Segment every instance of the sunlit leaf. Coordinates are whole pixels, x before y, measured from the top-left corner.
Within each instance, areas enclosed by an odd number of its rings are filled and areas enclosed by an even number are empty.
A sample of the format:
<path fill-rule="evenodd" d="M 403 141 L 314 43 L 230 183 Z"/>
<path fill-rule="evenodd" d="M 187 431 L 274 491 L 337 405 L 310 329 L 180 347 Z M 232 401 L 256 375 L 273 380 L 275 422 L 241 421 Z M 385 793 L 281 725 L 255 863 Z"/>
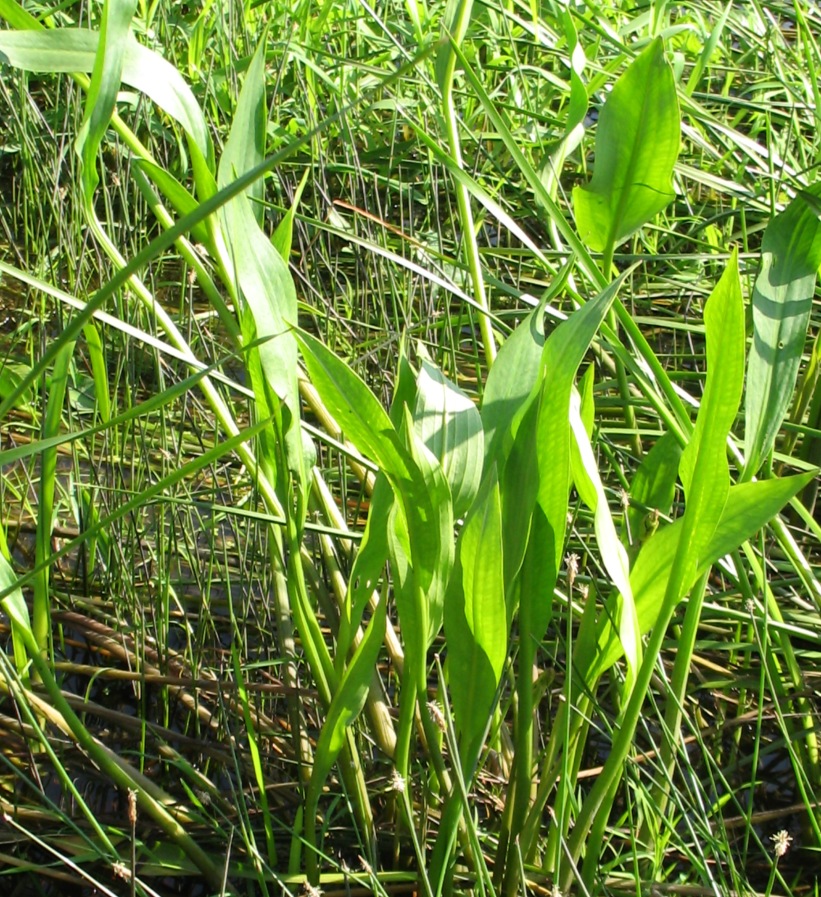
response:
<path fill-rule="evenodd" d="M 615 84 L 600 113 L 595 144 L 594 174 L 589 185 L 574 187 L 573 198 L 577 227 L 581 239 L 593 250 L 602 251 L 620 243 L 649 221 L 673 199 L 672 173 L 680 148 L 680 114 L 673 72 L 665 58 L 662 38 L 656 38 L 631 64 Z"/>
<path fill-rule="evenodd" d="M 466 775 L 470 777 L 491 718 L 498 685 L 507 652 L 507 622 L 504 595 L 501 508 L 498 481 L 493 468 L 482 486 L 479 496 L 467 517 L 459 542 L 452 586 L 445 603 L 445 627 L 448 643 L 448 678 L 455 717 L 462 740 L 461 758 Z"/>
<path fill-rule="evenodd" d="M 423 358 L 417 382 L 416 404 L 414 411 L 414 424 L 423 442 L 438 460 L 448 480 L 452 496 L 454 516 L 460 517 L 468 510 L 478 490 L 482 472 L 483 448 L 483 435 L 481 418 L 475 404 L 434 365 Z"/>
<path fill-rule="evenodd" d="M 485 434 L 485 466 L 487 470 L 498 458 L 504 438 L 511 423 L 536 384 L 545 340 L 544 319 L 544 303 L 542 302 L 520 324 L 500 348 L 495 361 L 488 375 L 482 399 L 481 416 Z"/>
<path fill-rule="evenodd" d="M 737 256 L 734 252 L 721 279 L 707 300 L 704 315 L 707 338 L 707 378 L 694 430 L 681 458 L 679 473 L 685 492 L 687 527 L 689 533 L 686 545 L 690 564 L 695 568 L 701 566 L 701 555 L 722 515 L 730 483 L 726 441 L 736 417 L 743 389 L 745 352 L 744 312 Z"/>
<path fill-rule="evenodd" d="M 813 471 L 799 475 L 738 484 L 731 487 L 719 522 L 702 554 L 699 565 L 683 584 L 684 592 L 714 563 L 728 554 L 768 523 L 794 495 L 798 494 L 818 473 Z M 641 632 L 646 633 L 654 626 L 661 608 L 671 568 L 670 560 L 678 550 L 684 522 L 680 519 L 672 524 L 660 527 L 648 540 L 638 557 L 631 572 L 631 581 Z M 598 651 L 592 682 L 623 655 L 618 635 L 614 629 L 609 614 L 602 617 Z"/>

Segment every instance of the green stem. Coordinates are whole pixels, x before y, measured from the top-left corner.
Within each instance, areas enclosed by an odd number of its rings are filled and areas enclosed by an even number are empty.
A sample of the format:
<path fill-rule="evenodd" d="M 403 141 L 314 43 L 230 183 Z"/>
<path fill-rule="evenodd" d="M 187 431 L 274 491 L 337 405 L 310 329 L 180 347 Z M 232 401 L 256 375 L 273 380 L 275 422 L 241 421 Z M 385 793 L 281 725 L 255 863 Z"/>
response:
<path fill-rule="evenodd" d="M 709 574 L 709 569 L 692 589 L 687 606 L 681 632 L 677 641 L 676 657 L 666 702 L 663 731 L 664 735 L 659 758 L 662 771 L 659 782 L 652 791 L 650 804 L 658 820 L 662 819 L 666 812 L 669 795 L 663 784 L 671 778 L 674 764 L 674 754 L 678 745 L 678 735 L 681 725 L 690 668 L 698 634 L 698 626 L 704 601 Z M 643 833 L 639 833 L 639 844 L 644 840 Z"/>
<path fill-rule="evenodd" d="M 475 299 L 481 311 L 479 323 L 487 366 L 491 367 L 496 355 L 496 344 L 489 314 L 489 305 L 482 274 L 481 263 L 468 190 L 460 180 L 455 185 L 456 199 L 462 233 L 462 241 Z M 450 32 L 452 44 L 441 48 L 440 53 L 445 54 L 442 74 L 439 81 L 442 92 L 442 108 L 446 134 L 451 158 L 460 169 L 464 169 L 458 127 L 458 119 L 454 99 L 454 81 L 457 56 L 454 47 L 460 47 L 466 33 L 472 9 L 472 0 L 462 0 L 447 25 Z"/>
<path fill-rule="evenodd" d="M 51 446 L 42 452 L 35 557 L 35 565 L 40 571 L 34 580 L 33 589 L 32 627 L 35 640 L 42 656 L 51 660 L 51 609 L 49 592 L 51 544 L 54 508 L 54 496 L 56 484 L 57 446 Z M 69 372 L 75 343 L 71 340 L 63 345 L 55 363 L 48 393 L 46 413 L 43 424 L 42 439 L 48 439 L 59 433 Z"/>

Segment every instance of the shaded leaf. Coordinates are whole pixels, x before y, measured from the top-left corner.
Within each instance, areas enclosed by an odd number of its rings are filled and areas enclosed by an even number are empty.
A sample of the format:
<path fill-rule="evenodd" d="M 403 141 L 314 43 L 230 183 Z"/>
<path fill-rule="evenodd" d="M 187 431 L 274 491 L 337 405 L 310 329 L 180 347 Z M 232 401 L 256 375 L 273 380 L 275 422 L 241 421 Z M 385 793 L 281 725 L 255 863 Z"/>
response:
<path fill-rule="evenodd" d="M 761 269 L 755 283 L 752 300 L 753 318 L 753 338 L 747 374 L 745 448 L 746 464 L 744 478 L 753 477 L 772 448 L 791 401 L 805 344 L 818 268 L 821 263 L 821 184 L 817 184 L 792 201 L 785 211 L 772 219 L 765 231 L 762 247 Z"/>

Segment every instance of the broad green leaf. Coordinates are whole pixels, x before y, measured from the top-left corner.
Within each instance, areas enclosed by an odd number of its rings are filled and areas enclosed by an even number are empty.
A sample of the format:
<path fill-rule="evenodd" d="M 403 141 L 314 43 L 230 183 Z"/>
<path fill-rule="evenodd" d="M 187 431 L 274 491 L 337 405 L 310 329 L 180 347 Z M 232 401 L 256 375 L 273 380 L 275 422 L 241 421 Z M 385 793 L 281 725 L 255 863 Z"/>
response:
<path fill-rule="evenodd" d="M 482 472 L 483 448 L 483 435 L 481 419 L 474 403 L 434 365 L 423 359 L 417 382 L 416 403 L 413 416 L 415 428 L 421 439 L 441 465 L 449 484 L 452 497 L 454 517 L 463 517 L 477 494 Z"/>
<path fill-rule="evenodd" d="M 501 493 L 504 545 L 505 577 L 509 617 L 513 615 L 515 608 L 513 603 L 514 593 L 513 589 L 531 534 L 531 523 L 539 487 L 539 468 L 536 449 L 539 412 L 542 398 L 541 391 L 526 409 L 523 417 L 517 428 L 501 471 Z M 552 593 L 553 583 L 549 582 L 548 589 Z"/>
<path fill-rule="evenodd" d="M 345 437 L 364 455 L 372 460 L 393 479 L 411 477 L 411 461 L 388 414 L 361 378 L 320 341 L 305 331 L 298 330 L 296 336 L 312 382 L 339 425 Z"/>
<path fill-rule="evenodd" d="M 400 502 L 395 502 L 390 506 L 387 534 L 394 597 L 400 620 L 402 638 L 405 648 L 405 665 L 413 666 L 425 663 L 427 647 L 427 636 L 430 628 L 426 602 L 421 604 L 416 601 L 416 585 L 413 574 L 411 559 L 411 547 L 406 518 Z M 409 681 L 415 681 L 412 675 Z"/>
<path fill-rule="evenodd" d="M 265 41 L 263 36 L 246 73 L 242 89 L 235 109 L 230 132 L 220 159 L 217 176 L 218 187 L 223 187 L 261 162 L 265 154 L 267 111 L 265 88 Z M 262 211 L 259 202 L 264 193 L 263 179 L 259 179 L 243 193 L 244 205 L 250 205 L 255 222 L 261 221 Z M 251 197 L 256 202 L 248 203 L 247 197 Z"/>
<path fill-rule="evenodd" d="M 662 38 L 656 38 L 631 64 L 615 84 L 600 113 L 595 142 L 594 174 L 589 185 L 573 188 L 573 200 L 579 237 L 594 251 L 610 250 L 648 222 L 673 199 L 672 173 L 680 148 L 680 115 L 673 71 L 665 58 Z"/>
<path fill-rule="evenodd" d="M 817 271 L 821 262 L 821 184 L 816 184 L 791 202 L 784 212 L 773 218 L 767 227 L 763 239 L 761 269 L 755 283 L 752 300 L 753 318 L 753 336 L 747 375 L 745 441 L 745 479 L 754 476 L 772 448 L 791 401 L 805 344 L 815 288 Z"/>
<path fill-rule="evenodd" d="M 554 577 L 558 575 L 564 546 L 570 479 L 570 450 L 571 432 L 569 418 L 571 394 L 575 375 L 624 278 L 620 277 L 594 299 L 589 301 L 555 330 L 545 345 L 543 355 L 544 383 L 537 427 L 536 447 L 539 470 L 539 487 L 537 499 L 547 519 L 549 539 L 544 549 L 553 561 Z M 534 636 L 540 639 L 544 633 L 538 633 Z"/>
<path fill-rule="evenodd" d="M 722 277 L 707 301 L 704 314 L 706 333 L 707 373 L 705 386 L 694 430 L 681 458 L 679 473 L 684 489 L 686 505 L 685 516 L 690 518 L 689 537 L 686 546 L 690 563 L 694 568 L 701 567 L 701 555 L 721 517 L 730 485 L 730 475 L 727 457 L 727 439 L 737 414 L 743 388 L 745 340 L 744 329 L 744 311 L 738 267 L 737 253 L 733 253 Z"/>
<path fill-rule="evenodd" d="M 490 466 L 499 459 L 503 441 L 514 418 L 530 395 L 537 381 L 545 341 L 544 320 L 544 301 L 519 324 L 501 347 L 488 375 L 482 399 L 481 416 L 485 434 L 485 469 L 489 470 Z"/>
<path fill-rule="evenodd" d="M 388 532 L 390 515 L 394 499 L 388 481 L 382 473 L 376 479 L 364 533 L 352 567 L 347 587 L 346 614 L 341 615 L 337 648 L 338 656 L 335 663 L 339 671 L 350 649 L 354 632 L 359 625 L 367 603 L 377 586 L 388 556 Z"/>
<path fill-rule="evenodd" d="M 458 542 L 457 562 L 445 605 L 445 627 L 448 649 L 448 678 L 455 717 L 461 740 L 460 754 L 466 778 L 470 779 L 492 716 L 498 686 L 507 653 L 507 618 L 504 594 L 501 508 L 498 479 L 492 467 L 466 520 Z"/>
<path fill-rule="evenodd" d="M 426 584 L 426 597 L 428 613 L 428 626 L 426 647 L 430 645 L 441 630 L 446 589 L 453 565 L 454 551 L 453 533 L 454 529 L 454 517 L 450 489 L 446 475 L 438 460 L 422 441 L 416 430 L 410 411 L 406 408 L 406 421 L 404 430 L 412 457 L 422 477 L 426 493 L 430 500 L 434 515 L 431 526 L 438 528 L 436 541 L 430 540 L 429 544 L 437 546 L 435 552 L 425 556 L 411 545 L 414 565 L 420 580 Z"/>
<path fill-rule="evenodd" d="M 718 525 L 714 531 L 697 567 L 683 584 L 683 595 L 718 560 L 734 550 L 768 523 L 784 506 L 795 495 L 817 476 L 817 470 L 785 478 L 743 483 L 731 487 Z M 662 605 L 671 569 L 671 559 L 677 553 L 683 530 L 683 520 L 679 519 L 672 524 L 660 527 L 647 541 L 631 572 L 631 581 L 641 633 L 646 633 L 654 626 Z M 596 677 L 605 671 L 623 655 L 617 631 L 613 628 L 610 614 L 603 614 L 597 659 L 580 660 L 580 670 L 594 662 Z"/>
<path fill-rule="evenodd" d="M 514 414 L 521 417 L 511 444 L 502 471 L 502 499 L 505 554 L 505 580 L 509 593 L 520 568 L 530 536 L 531 517 L 535 504 L 539 504 L 544 517 L 541 546 L 545 556 L 546 581 L 544 594 L 551 595 L 561 564 L 567 518 L 571 458 L 570 399 L 575 374 L 622 282 L 620 278 L 558 326 L 545 344 L 536 381 L 539 388 L 527 406 L 527 396 L 518 400 L 526 405 Z M 535 626 L 531 638 L 542 639 L 551 612 L 550 605 L 542 602 L 526 609 L 527 619 Z M 521 595 L 521 601 L 538 601 L 534 592 Z M 494 365 L 494 370 L 502 356 L 501 351 Z"/>
<path fill-rule="evenodd" d="M 406 517 L 419 587 L 424 591 L 430 586 L 431 577 L 440 557 L 439 514 L 434 508 L 422 474 L 381 405 L 362 380 L 316 338 L 303 331 L 297 331 L 296 335 L 312 382 L 325 404 L 334 416 L 344 435 L 364 456 L 371 458 L 385 474 L 403 508 Z"/>
<path fill-rule="evenodd" d="M 304 491 L 308 478 L 305 470 L 299 421 L 301 410 L 297 377 L 297 344 L 291 328 L 297 319 L 297 303 L 295 287 L 287 265 L 259 226 L 260 206 L 251 199 L 261 197 L 262 183 L 258 180 L 245 192 L 235 197 L 223 206 L 220 217 L 222 233 L 241 295 L 254 317 L 257 338 L 263 340 L 258 351 L 268 386 L 289 411 L 284 427 L 287 463 Z M 265 43 L 263 39 L 248 69 L 218 170 L 218 186 L 222 188 L 257 165 L 264 157 L 266 117 L 264 70 L 265 62 Z"/>

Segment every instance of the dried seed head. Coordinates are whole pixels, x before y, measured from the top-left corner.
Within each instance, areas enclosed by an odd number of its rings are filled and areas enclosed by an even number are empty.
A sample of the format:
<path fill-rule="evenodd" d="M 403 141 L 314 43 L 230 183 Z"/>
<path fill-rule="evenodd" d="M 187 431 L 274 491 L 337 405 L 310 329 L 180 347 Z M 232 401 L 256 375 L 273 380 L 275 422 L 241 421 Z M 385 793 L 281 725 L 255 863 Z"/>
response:
<path fill-rule="evenodd" d="M 787 852 L 793 839 L 786 830 L 781 830 L 771 836 L 774 846 L 774 854 L 776 858 L 782 858 Z"/>
<path fill-rule="evenodd" d="M 126 881 L 131 881 L 131 871 L 123 862 L 117 862 L 112 865 L 112 871 L 115 878 L 120 878 Z"/>
<path fill-rule="evenodd" d="M 572 590 L 578 573 L 579 565 L 579 556 L 573 552 L 567 555 L 565 562 L 567 570 L 568 583 L 570 590 Z"/>
<path fill-rule="evenodd" d="M 132 827 L 136 826 L 137 818 L 137 791 L 133 789 L 129 789 L 128 794 L 128 821 Z"/>
<path fill-rule="evenodd" d="M 321 889 L 310 884 L 309 882 L 305 881 L 303 884 L 303 893 L 308 897 L 320 897 L 324 893 Z"/>
<path fill-rule="evenodd" d="M 391 786 L 392 790 L 400 794 L 404 793 L 406 788 L 406 782 L 396 769 L 393 769 L 391 777 Z"/>
<path fill-rule="evenodd" d="M 438 703 L 434 701 L 429 701 L 427 704 L 428 709 L 435 724 L 443 733 L 446 729 L 446 723 L 444 715 Z"/>

